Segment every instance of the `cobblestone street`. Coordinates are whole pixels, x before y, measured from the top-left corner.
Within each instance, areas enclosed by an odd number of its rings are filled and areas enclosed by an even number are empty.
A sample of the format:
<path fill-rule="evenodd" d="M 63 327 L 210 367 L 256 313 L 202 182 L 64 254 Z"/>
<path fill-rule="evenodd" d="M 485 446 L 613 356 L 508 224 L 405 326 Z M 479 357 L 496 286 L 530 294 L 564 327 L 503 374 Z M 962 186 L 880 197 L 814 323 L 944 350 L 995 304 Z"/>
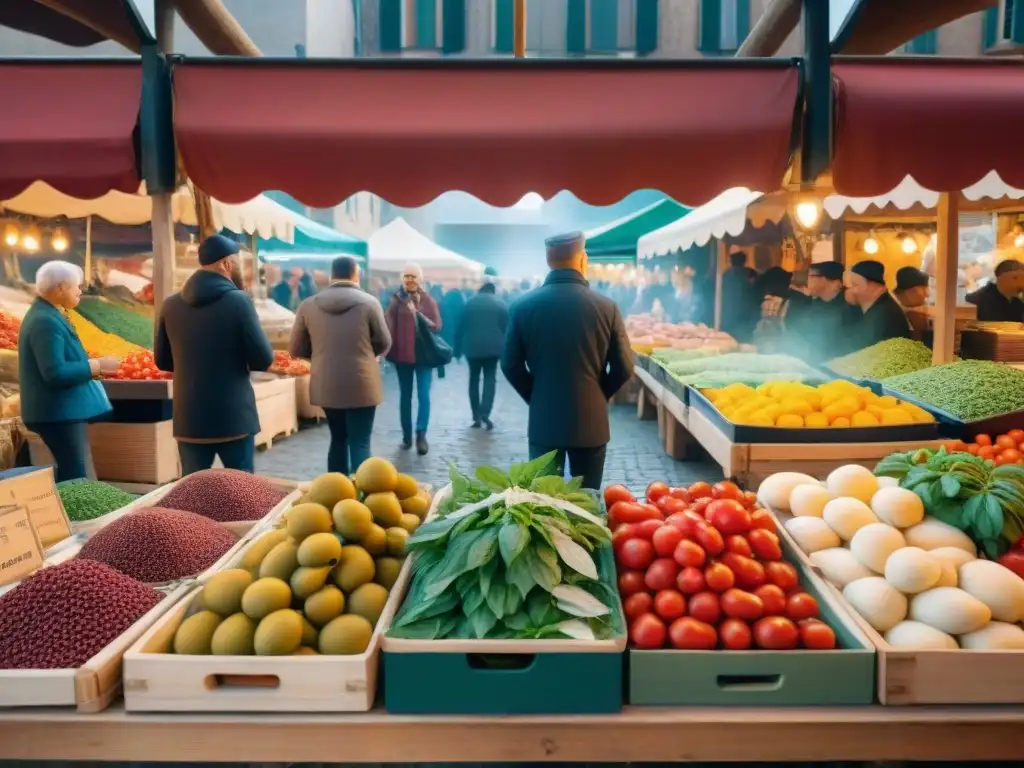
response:
<path fill-rule="evenodd" d="M 470 428 L 471 418 L 468 402 L 468 370 L 466 365 L 456 363 L 446 368 L 446 378 L 433 381 L 431 422 L 428 437 L 431 452 L 425 457 L 400 449 L 401 432 L 398 413 L 398 382 L 393 370 L 385 372 L 385 401 L 377 410 L 373 439 L 374 454 L 390 458 L 399 469 L 437 487 L 446 483 L 449 462 L 454 462 L 466 471 L 481 464 L 502 467 L 527 458 L 527 407 L 499 373 L 496 402 L 492 418 L 497 428 L 491 433 Z M 639 491 L 654 479 L 683 483 L 720 477 L 720 469 L 711 463 L 677 462 L 666 456 L 659 443 L 656 421 L 637 421 L 635 405 L 614 406 L 611 412 L 612 438 L 606 463 L 605 484 L 622 483 Z M 301 429 L 297 435 L 275 441 L 272 449 L 257 454 L 257 472 L 268 475 L 304 481 L 325 470 L 329 433 L 325 423 Z"/>

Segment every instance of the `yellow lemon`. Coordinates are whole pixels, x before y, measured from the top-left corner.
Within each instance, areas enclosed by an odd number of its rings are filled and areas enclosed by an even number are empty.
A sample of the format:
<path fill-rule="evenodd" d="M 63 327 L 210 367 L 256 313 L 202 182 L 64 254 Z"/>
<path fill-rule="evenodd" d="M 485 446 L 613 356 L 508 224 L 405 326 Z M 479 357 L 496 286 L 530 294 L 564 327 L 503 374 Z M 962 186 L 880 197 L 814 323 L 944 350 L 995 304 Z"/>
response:
<path fill-rule="evenodd" d="M 803 428 L 805 424 L 804 418 L 799 415 L 788 413 L 784 413 L 778 417 L 774 425 L 781 428 Z"/>
<path fill-rule="evenodd" d="M 859 411 L 853 415 L 850 422 L 852 427 L 870 427 L 879 426 L 880 422 L 874 415 L 867 411 Z"/>
<path fill-rule="evenodd" d="M 931 423 L 935 420 L 932 415 L 920 407 L 908 402 L 902 402 L 898 404 L 900 408 L 910 414 L 915 423 Z"/>
<path fill-rule="evenodd" d="M 830 426 L 837 428 L 845 428 L 850 427 L 850 421 L 847 417 L 843 416 L 839 416 L 834 418 L 830 422 Z"/>
<path fill-rule="evenodd" d="M 783 401 L 780 406 L 780 414 L 790 414 L 803 417 L 814 411 L 814 408 L 804 400 L 794 398 L 790 398 Z"/>
<path fill-rule="evenodd" d="M 877 419 L 881 421 L 884 410 L 883 408 L 876 404 L 867 404 L 864 410 L 871 414 Z"/>
<path fill-rule="evenodd" d="M 774 426 L 774 421 L 762 412 L 756 413 L 748 419 L 747 424 L 754 426 L 760 426 L 769 427 Z"/>
<path fill-rule="evenodd" d="M 802 394 L 802 399 L 814 410 L 820 410 L 823 398 L 821 394 L 814 390 L 810 389 Z"/>
<path fill-rule="evenodd" d="M 913 417 L 906 411 L 901 408 L 896 407 L 886 409 L 882 412 L 880 423 L 884 425 L 902 425 L 914 423 Z"/>
<path fill-rule="evenodd" d="M 877 404 L 884 408 L 891 408 L 899 406 L 899 401 L 894 397 L 890 395 L 883 395 L 877 398 Z"/>
<path fill-rule="evenodd" d="M 823 413 L 817 412 L 813 412 L 804 417 L 804 425 L 809 428 L 824 428 L 829 426 L 829 420 Z"/>

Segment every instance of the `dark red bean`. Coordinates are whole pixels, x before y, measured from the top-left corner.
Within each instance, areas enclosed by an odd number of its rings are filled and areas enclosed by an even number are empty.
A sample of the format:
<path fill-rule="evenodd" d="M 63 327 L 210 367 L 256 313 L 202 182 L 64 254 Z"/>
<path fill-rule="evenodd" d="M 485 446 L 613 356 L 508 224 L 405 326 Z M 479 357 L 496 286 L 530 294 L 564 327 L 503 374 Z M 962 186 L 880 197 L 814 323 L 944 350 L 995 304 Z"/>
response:
<path fill-rule="evenodd" d="M 192 512 L 219 522 L 236 522 L 261 519 L 282 501 L 286 494 L 264 477 L 235 470 L 221 469 L 211 469 L 192 474 L 180 480 L 170 492 L 160 500 L 161 507 Z"/>

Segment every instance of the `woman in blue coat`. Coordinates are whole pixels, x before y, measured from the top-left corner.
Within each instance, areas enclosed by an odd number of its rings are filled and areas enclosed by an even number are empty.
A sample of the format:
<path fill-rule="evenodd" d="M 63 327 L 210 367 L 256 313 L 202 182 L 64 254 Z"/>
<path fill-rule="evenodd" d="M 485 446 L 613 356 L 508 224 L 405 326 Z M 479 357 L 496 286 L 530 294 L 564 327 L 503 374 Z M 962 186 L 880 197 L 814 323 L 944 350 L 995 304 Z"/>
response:
<path fill-rule="evenodd" d="M 111 406 L 102 385 L 95 379 L 102 374 L 116 372 L 120 361 L 113 356 L 90 360 L 65 313 L 79 304 L 83 271 L 76 265 L 61 261 L 51 261 L 41 266 L 36 275 L 37 297 L 24 317 L 19 334 L 19 374 L 22 418 L 28 428 L 40 436 L 56 461 L 55 475 L 58 482 L 86 477 L 90 455 L 87 422 L 110 413 Z"/>

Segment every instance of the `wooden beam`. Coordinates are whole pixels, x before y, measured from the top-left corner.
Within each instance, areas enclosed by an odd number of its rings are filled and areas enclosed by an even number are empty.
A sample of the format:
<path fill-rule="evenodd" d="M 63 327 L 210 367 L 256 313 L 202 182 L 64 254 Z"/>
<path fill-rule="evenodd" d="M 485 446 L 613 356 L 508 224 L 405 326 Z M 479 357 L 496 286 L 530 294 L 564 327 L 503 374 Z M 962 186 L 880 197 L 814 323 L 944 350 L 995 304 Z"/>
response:
<path fill-rule="evenodd" d="M 173 0 L 184 22 L 208 49 L 215 55 L 262 56 L 261 51 L 249 37 L 220 0 Z"/>
<path fill-rule="evenodd" d="M 514 56 L 517 58 L 525 58 L 526 54 L 527 34 L 526 0 L 514 0 Z"/>
<path fill-rule="evenodd" d="M 956 319 L 959 227 L 958 194 L 942 193 L 939 198 L 938 211 L 936 254 L 936 278 L 937 292 L 934 320 L 933 347 L 933 365 L 939 365 L 953 361 Z"/>
<path fill-rule="evenodd" d="M 119 4 L 97 3 L 93 0 L 34 0 L 39 4 L 73 20 L 136 53 L 140 53 L 141 47 L 140 42 L 126 15 Z M 110 13 L 111 6 L 116 6 L 116 13 Z"/>
<path fill-rule="evenodd" d="M 796 28 L 800 21 L 802 10 L 802 0 L 774 0 L 758 20 L 736 53 L 736 57 L 771 57 L 781 48 L 785 41 Z M 829 0 L 818 0 L 825 3 Z"/>

